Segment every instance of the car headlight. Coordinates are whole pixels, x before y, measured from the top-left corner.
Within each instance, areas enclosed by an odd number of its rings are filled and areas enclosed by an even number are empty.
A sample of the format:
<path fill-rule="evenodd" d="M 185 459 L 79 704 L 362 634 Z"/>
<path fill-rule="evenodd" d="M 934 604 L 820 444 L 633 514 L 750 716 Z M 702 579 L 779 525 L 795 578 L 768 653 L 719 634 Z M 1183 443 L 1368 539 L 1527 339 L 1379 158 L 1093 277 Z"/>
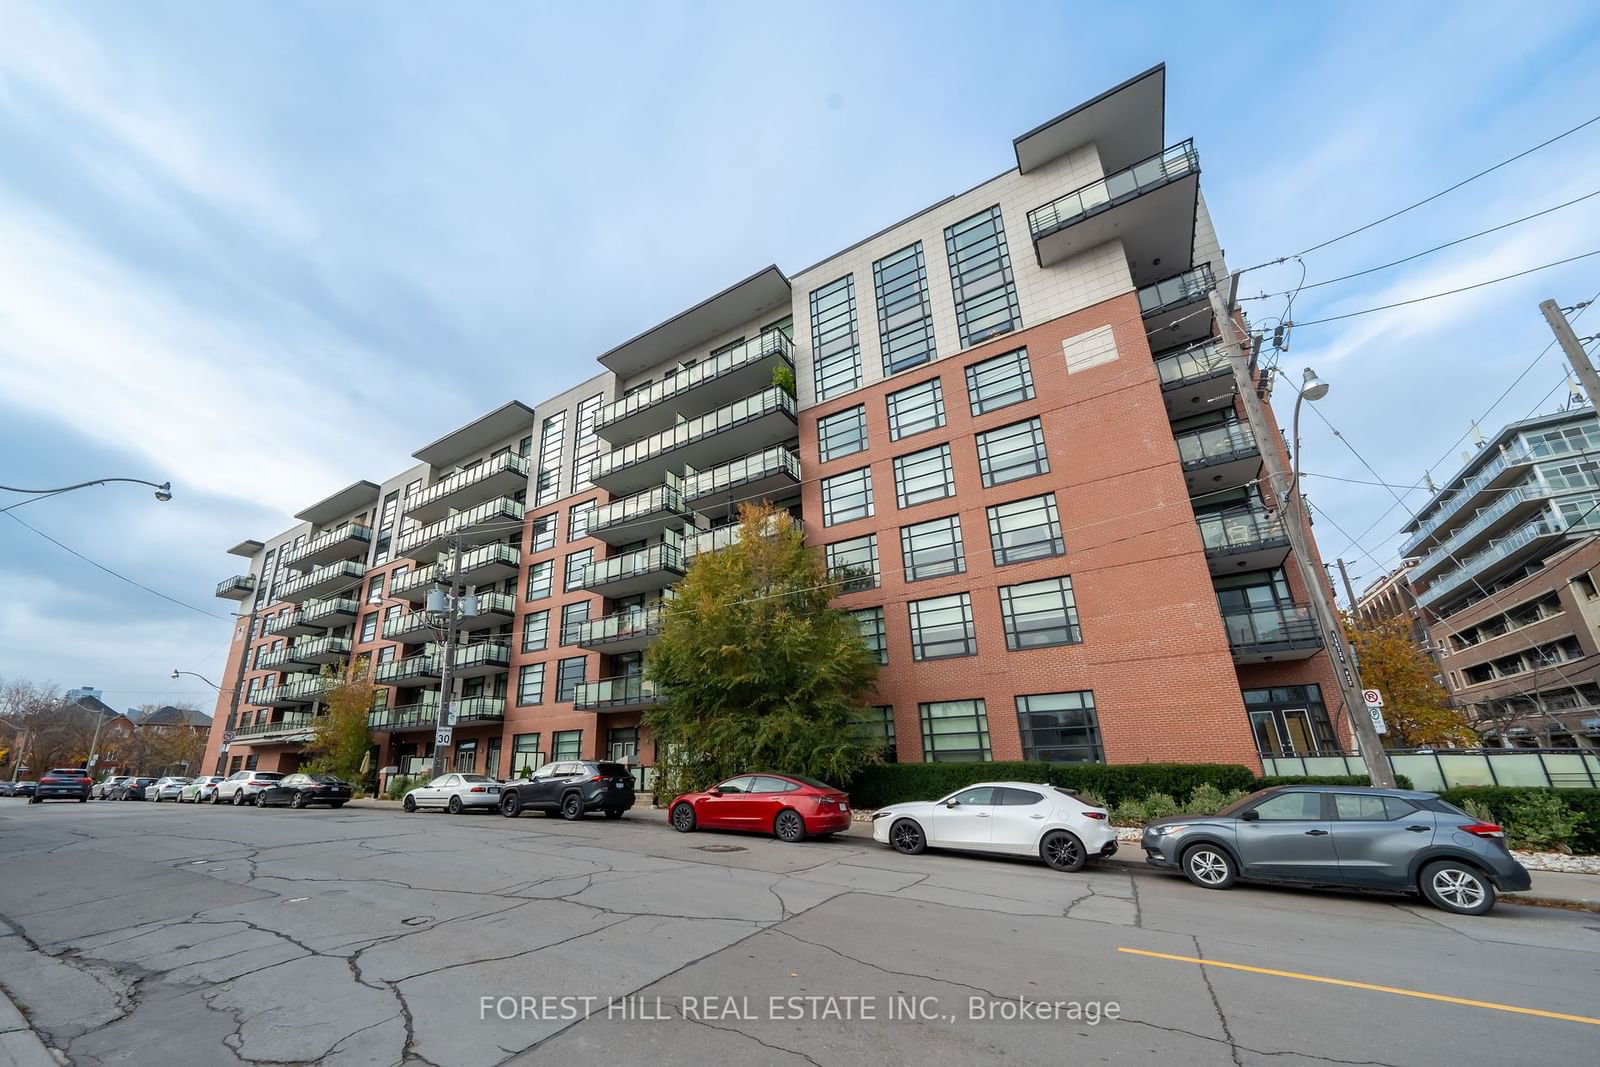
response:
<path fill-rule="evenodd" d="M 1187 824 L 1171 824 L 1156 827 L 1155 831 L 1158 836 L 1165 836 L 1184 831 L 1191 827 Z"/>

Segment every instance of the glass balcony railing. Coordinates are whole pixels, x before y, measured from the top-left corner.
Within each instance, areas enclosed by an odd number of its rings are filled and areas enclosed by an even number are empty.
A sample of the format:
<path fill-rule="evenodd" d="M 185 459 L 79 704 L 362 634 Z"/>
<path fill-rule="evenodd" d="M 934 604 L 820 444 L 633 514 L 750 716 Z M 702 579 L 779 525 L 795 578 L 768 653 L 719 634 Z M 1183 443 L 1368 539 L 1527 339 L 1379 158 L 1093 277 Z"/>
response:
<path fill-rule="evenodd" d="M 439 679 L 440 672 L 440 654 L 431 652 L 392 661 L 379 665 L 376 670 L 375 679 L 378 684 L 389 685 L 416 685 Z"/>
<path fill-rule="evenodd" d="M 793 453 L 781 446 L 777 446 L 685 477 L 682 483 L 682 495 L 685 500 L 695 500 L 714 494 L 727 493 L 743 485 L 775 476 L 786 475 L 798 483 L 800 479 L 799 461 Z"/>
<path fill-rule="evenodd" d="M 255 575 L 236 575 L 226 579 L 216 585 L 215 596 L 219 598 L 242 600 L 248 597 L 255 589 L 256 581 Z"/>
<path fill-rule="evenodd" d="M 1257 452 L 1256 444 L 1247 424 L 1241 423 L 1222 424 L 1176 435 L 1176 440 L 1182 463 L 1186 468 L 1238 458 Z"/>
<path fill-rule="evenodd" d="M 474 624 L 474 620 L 480 620 L 490 616 L 511 616 L 515 614 L 517 601 L 514 596 L 501 592 L 480 592 L 476 594 L 478 605 L 478 615 L 462 619 L 462 627 L 471 628 Z"/>
<path fill-rule="evenodd" d="M 362 522 L 350 520 L 311 539 L 280 558 L 280 566 L 291 567 L 305 559 L 316 556 L 326 550 L 343 545 L 353 546 L 370 542 L 372 535 L 371 527 Z"/>
<path fill-rule="evenodd" d="M 384 622 L 382 629 L 382 636 L 385 640 L 396 641 L 408 639 L 414 641 L 419 634 L 432 639 L 435 629 L 434 624 L 436 620 L 425 612 L 420 610 L 401 614 Z"/>
<path fill-rule="evenodd" d="M 451 705 L 452 723 L 460 723 L 468 721 L 492 721 L 504 719 L 505 710 L 505 698 L 480 696 L 458 698 Z"/>
<path fill-rule="evenodd" d="M 772 387 L 708 413 L 596 457 L 590 464 L 588 480 L 597 482 L 614 472 L 669 453 L 692 442 L 719 434 L 745 423 L 779 412 L 786 413 L 792 418 L 796 412 L 794 398 L 782 388 Z"/>
<path fill-rule="evenodd" d="M 1140 162 L 1093 182 L 1029 212 L 1027 217 L 1030 230 L 1035 240 L 1067 227 L 1136 197 L 1197 173 L 1199 169 L 1198 155 L 1191 140 L 1186 140 Z"/>
<path fill-rule="evenodd" d="M 507 669 L 510 663 L 511 653 L 509 644 L 496 642 L 476 642 L 456 647 L 454 664 L 457 671 L 472 670 L 476 673 L 481 673 L 483 669 Z"/>
<path fill-rule="evenodd" d="M 656 703 L 659 697 L 655 684 L 637 673 L 581 683 L 576 690 L 574 698 L 574 708 L 578 710 L 592 710 L 608 708 L 638 706 Z"/>
<path fill-rule="evenodd" d="M 647 640 L 658 635 L 670 602 L 664 601 L 645 607 L 629 609 L 598 618 L 587 620 L 577 627 L 575 643 L 581 647 L 602 647 L 623 642 Z"/>
<path fill-rule="evenodd" d="M 471 486 L 503 472 L 509 472 L 527 480 L 529 474 L 529 465 L 527 460 L 518 454 L 508 452 L 494 457 L 465 470 L 458 471 L 412 494 L 405 499 L 404 510 L 410 512 L 439 502 Z"/>
<path fill-rule="evenodd" d="M 1210 377 L 1230 370 L 1226 355 L 1215 341 L 1208 341 L 1158 358 L 1155 362 L 1159 382 L 1164 386 L 1173 386 Z"/>
<path fill-rule="evenodd" d="M 305 625 L 304 609 L 295 609 L 276 615 L 267 622 L 265 633 L 270 634 L 277 634 L 289 629 Z"/>
<path fill-rule="evenodd" d="M 260 704 L 291 703 L 308 703 L 321 699 L 324 689 L 323 681 L 315 675 L 302 677 L 280 685 L 266 687 L 258 691 L 252 702 Z"/>
<path fill-rule="evenodd" d="M 313 729 L 314 716 L 309 713 L 293 713 L 284 715 L 281 719 L 238 727 L 233 731 L 234 741 L 260 740 L 282 735 L 304 732 Z"/>
<path fill-rule="evenodd" d="M 683 553 L 686 562 L 704 553 L 717 551 L 730 546 L 738 540 L 741 525 L 735 523 L 684 538 Z M 766 536 L 771 536 L 784 525 L 792 526 L 803 535 L 803 522 L 790 516 L 784 516 L 787 520 L 786 524 L 778 516 L 774 516 L 767 521 L 767 526 L 764 532 Z"/>
<path fill-rule="evenodd" d="M 390 597 L 398 597 L 403 593 L 422 587 L 430 587 L 436 582 L 435 573 L 437 567 L 433 564 L 425 564 L 392 581 L 389 591 Z"/>
<path fill-rule="evenodd" d="M 1197 520 L 1204 545 L 1209 550 L 1237 550 L 1253 548 L 1272 542 L 1283 542 L 1287 540 L 1281 519 L 1274 513 L 1263 508 L 1246 507 L 1198 516 Z"/>
<path fill-rule="evenodd" d="M 354 618 L 359 612 L 359 603 L 353 598 L 333 598 L 307 601 L 299 611 L 303 623 L 319 625 L 334 625 Z"/>
<path fill-rule="evenodd" d="M 401 556 L 414 556 L 417 549 L 436 543 L 453 534 L 464 532 L 475 527 L 482 527 L 477 532 L 489 539 L 502 535 L 514 526 L 520 525 L 524 515 L 524 506 L 509 497 L 493 499 L 419 528 L 399 539 L 394 554 Z"/>
<path fill-rule="evenodd" d="M 1402 555 L 1408 555 L 1444 524 L 1454 518 L 1458 511 L 1490 483 L 1512 466 L 1532 463 L 1532 457 L 1520 447 L 1513 447 L 1505 450 L 1491 460 L 1459 488 L 1440 499 L 1433 514 L 1419 525 L 1418 530 L 1402 546 Z"/>
<path fill-rule="evenodd" d="M 1214 286 L 1214 277 L 1208 262 L 1174 276 L 1139 289 L 1137 294 L 1142 315 L 1149 316 L 1203 299 Z"/>
<path fill-rule="evenodd" d="M 1562 533 L 1567 529 L 1566 523 L 1546 512 L 1517 528 L 1505 536 L 1495 540 L 1486 548 L 1462 560 L 1460 566 L 1442 573 L 1428 584 L 1427 588 L 1417 594 L 1418 604 L 1426 607 L 1477 576 L 1486 569 L 1541 537 Z"/>
<path fill-rule="evenodd" d="M 330 636 L 303 638 L 295 643 L 293 649 L 293 658 L 306 663 L 331 662 L 348 657 L 353 646 L 349 637 Z"/>
<path fill-rule="evenodd" d="M 594 420 L 595 429 L 602 429 L 640 411 L 681 395 L 700 385 L 776 354 L 782 356 L 793 367 L 793 343 L 781 331 L 771 330 L 736 347 L 720 353 L 696 364 L 690 369 L 601 407 Z"/>
<path fill-rule="evenodd" d="M 592 590 L 610 583 L 660 572 L 673 572 L 681 576 L 684 570 L 682 553 L 678 547 L 664 543 L 589 564 L 583 576 L 581 588 Z"/>
<path fill-rule="evenodd" d="M 1290 605 L 1281 607 L 1263 608 L 1248 611 L 1223 613 L 1223 618 L 1230 645 L 1237 653 L 1276 648 L 1304 648 L 1320 646 L 1322 639 L 1310 607 L 1299 605 Z"/>
<path fill-rule="evenodd" d="M 1549 496 L 1552 490 L 1536 482 L 1525 485 L 1511 487 L 1503 491 L 1490 506 L 1481 510 L 1466 524 L 1457 528 L 1450 536 L 1423 556 L 1412 571 L 1413 581 L 1433 572 L 1450 560 L 1460 547 L 1504 516 L 1525 503 Z"/>
<path fill-rule="evenodd" d="M 439 717 L 439 702 L 436 698 L 428 701 L 376 708 L 369 711 L 368 724 L 370 729 L 384 731 L 412 728 L 431 728 L 437 725 Z"/>
<path fill-rule="evenodd" d="M 280 670 L 292 657 L 292 650 L 288 647 L 279 649 L 264 651 L 257 656 L 254 670 Z"/>
<path fill-rule="evenodd" d="M 663 484 L 652 489 L 623 498 L 598 508 L 592 517 L 589 526 L 590 534 L 597 533 L 618 525 L 635 521 L 645 516 L 666 513 L 687 515 L 689 510 L 683 503 L 682 496 L 677 487 L 670 484 Z"/>
<path fill-rule="evenodd" d="M 362 564 L 352 561 L 340 561 L 319 567 L 284 584 L 279 591 L 279 599 L 290 600 L 313 589 L 322 589 L 330 584 L 358 584 L 366 572 Z"/>
<path fill-rule="evenodd" d="M 519 549 L 513 545 L 497 543 L 466 551 L 462 554 L 459 569 L 460 581 L 470 584 L 478 584 L 478 577 L 483 571 L 492 569 L 502 571 L 509 569 L 512 573 L 520 568 L 521 556 Z M 445 578 L 450 574 L 449 556 L 438 565 L 438 573 Z"/>

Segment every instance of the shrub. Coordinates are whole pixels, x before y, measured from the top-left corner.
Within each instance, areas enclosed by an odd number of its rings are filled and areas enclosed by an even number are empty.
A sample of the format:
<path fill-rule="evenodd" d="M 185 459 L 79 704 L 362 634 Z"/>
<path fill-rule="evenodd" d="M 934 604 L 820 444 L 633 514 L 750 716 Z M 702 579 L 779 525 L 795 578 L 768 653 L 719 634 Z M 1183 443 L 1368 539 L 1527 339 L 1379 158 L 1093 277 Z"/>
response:
<path fill-rule="evenodd" d="M 1370 777 L 1364 775 L 1348 775 L 1344 776 L 1268 776 L 1255 780 L 1252 789 L 1263 789 L 1276 786 L 1293 785 L 1342 785 L 1366 787 L 1371 785 Z M 1409 789 L 1415 788 L 1410 779 L 1403 775 L 1396 774 L 1396 788 Z"/>
<path fill-rule="evenodd" d="M 1543 851 L 1570 851 L 1577 827 L 1586 820 L 1584 815 L 1572 811 L 1554 791 L 1529 794 L 1508 803 L 1505 814 L 1508 840 L 1512 847 Z"/>
<path fill-rule="evenodd" d="M 865 767 L 846 786 L 855 807 L 866 811 L 896 802 L 933 799 L 980 781 L 1011 780 L 1042 783 L 1092 794 L 1110 808 L 1128 800 L 1141 800 L 1156 792 L 1187 801 L 1196 788 L 1207 783 L 1225 792 L 1250 788 L 1255 778 L 1250 770 L 1238 765 L 1153 763 L 1143 764 L 1052 763 L 1043 761 L 883 764 Z"/>
<path fill-rule="evenodd" d="M 1081 802 L 1092 807 L 1105 808 L 1109 810 L 1109 806 L 1103 797 L 1091 790 L 1079 790 L 1077 793 L 1077 799 Z"/>
<path fill-rule="evenodd" d="M 1566 845 L 1575 853 L 1589 855 L 1600 854 L 1600 789 L 1555 789 L 1536 787 L 1463 787 L 1440 792 L 1443 799 L 1467 811 L 1468 802 L 1498 814 L 1497 820 L 1507 827 L 1509 839 L 1513 842 L 1524 841 L 1514 810 L 1532 798 L 1547 797 L 1558 802 L 1571 814 L 1574 823 L 1567 831 Z M 1532 817 L 1532 831 L 1535 836 L 1544 836 L 1561 827 L 1540 822 L 1539 801 L 1534 799 L 1534 807 L 1525 809 L 1522 818 L 1525 823 Z M 1468 811 L 1476 818 L 1477 812 Z"/>
<path fill-rule="evenodd" d="M 1151 793 L 1143 799 L 1142 805 L 1145 822 L 1181 813 L 1180 806 L 1172 796 L 1164 793 Z"/>
<path fill-rule="evenodd" d="M 385 791 L 385 798 L 392 800 L 402 799 L 405 793 L 423 783 L 423 779 L 419 777 L 401 775 L 390 779 Z"/>
<path fill-rule="evenodd" d="M 1117 826 L 1141 827 L 1147 822 L 1143 801 L 1129 799 L 1118 804 L 1110 810 L 1110 821 Z"/>
<path fill-rule="evenodd" d="M 1210 783 L 1204 783 L 1193 791 L 1185 807 L 1186 812 L 1198 814 L 1214 814 L 1229 803 L 1229 795 Z"/>
<path fill-rule="evenodd" d="M 1498 823 L 1499 818 L 1488 806 L 1484 801 L 1476 798 L 1467 798 L 1459 806 L 1471 817 L 1485 823 Z"/>

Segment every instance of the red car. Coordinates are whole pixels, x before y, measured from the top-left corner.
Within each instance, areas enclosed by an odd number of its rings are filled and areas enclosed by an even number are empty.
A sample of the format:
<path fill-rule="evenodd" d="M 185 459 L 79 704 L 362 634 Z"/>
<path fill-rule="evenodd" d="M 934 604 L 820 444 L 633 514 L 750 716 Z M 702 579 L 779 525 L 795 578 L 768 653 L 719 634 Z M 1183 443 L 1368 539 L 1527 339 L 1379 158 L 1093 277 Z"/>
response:
<path fill-rule="evenodd" d="M 820 781 L 794 775 L 763 773 L 737 776 L 703 792 L 685 794 L 674 799 L 669 810 L 673 828 L 686 833 L 700 828 L 737 830 L 774 834 L 781 842 L 797 842 L 808 836 L 824 836 L 847 829 L 852 821 L 846 793 Z"/>

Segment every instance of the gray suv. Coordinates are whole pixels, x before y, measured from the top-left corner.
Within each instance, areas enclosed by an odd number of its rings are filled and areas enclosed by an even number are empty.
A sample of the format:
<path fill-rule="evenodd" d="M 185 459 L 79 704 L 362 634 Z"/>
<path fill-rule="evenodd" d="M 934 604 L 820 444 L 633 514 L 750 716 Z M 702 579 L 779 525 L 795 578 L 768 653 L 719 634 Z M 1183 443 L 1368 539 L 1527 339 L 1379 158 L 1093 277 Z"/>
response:
<path fill-rule="evenodd" d="M 1529 873 L 1509 854 L 1501 827 L 1477 820 L 1432 793 L 1409 790 L 1307 785 L 1270 788 L 1250 795 L 1214 815 L 1175 816 L 1154 820 L 1144 830 L 1141 843 L 1150 865 L 1182 871 L 1195 885 L 1211 889 L 1229 889 L 1237 878 L 1392 890 L 1420 894 L 1435 906 L 1454 913 L 1480 915 L 1493 908 L 1497 891 L 1522 891 L 1531 888 Z"/>

